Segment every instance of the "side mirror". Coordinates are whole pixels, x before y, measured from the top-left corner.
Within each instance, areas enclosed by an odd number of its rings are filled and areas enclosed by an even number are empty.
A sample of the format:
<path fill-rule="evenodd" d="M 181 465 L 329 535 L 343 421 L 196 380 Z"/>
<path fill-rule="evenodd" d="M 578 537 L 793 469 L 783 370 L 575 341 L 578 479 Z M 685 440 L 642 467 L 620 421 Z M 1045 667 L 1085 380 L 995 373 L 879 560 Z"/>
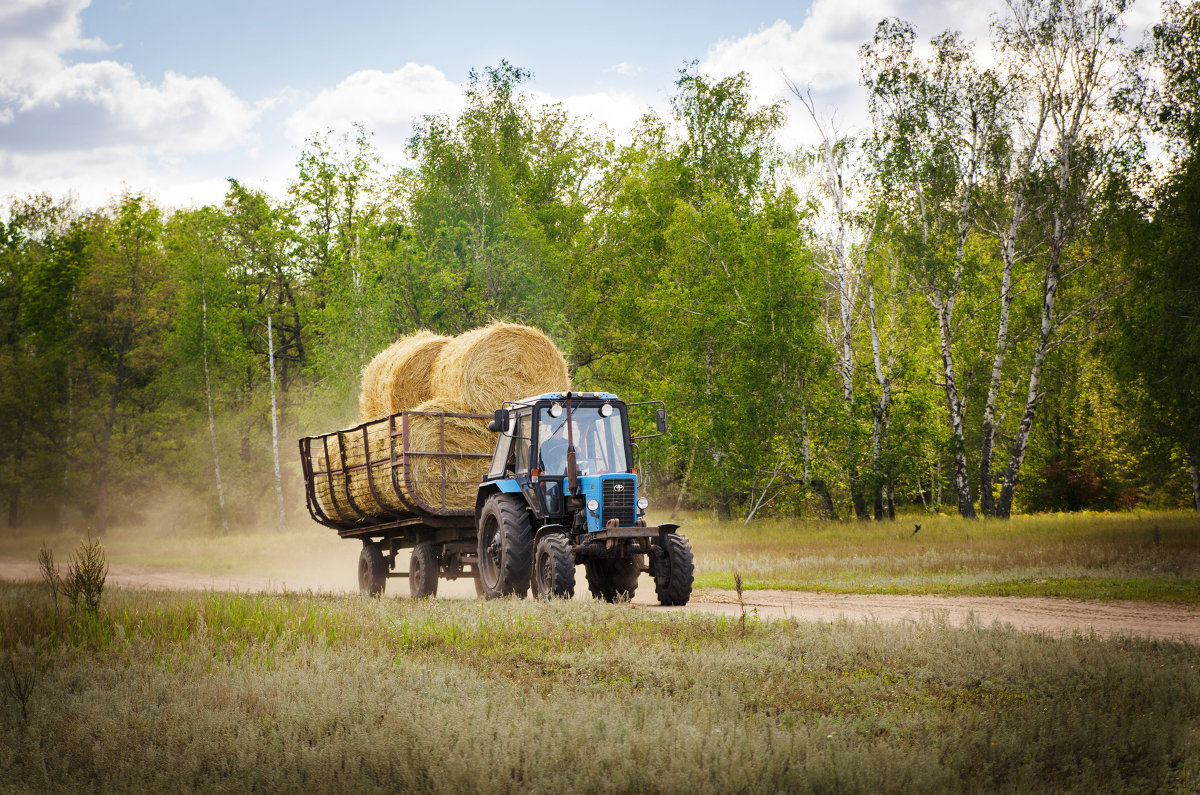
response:
<path fill-rule="evenodd" d="M 500 433 L 509 431 L 511 424 L 511 416 L 508 410 L 504 409 L 497 409 L 494 414 L 494 418 L 487 426 L 489 431 Z"/>
<path fill-rule="evenodd" d="M 668 428 L 667 416 L 665 408 L 659 408 L 656 412 L 656 427 L 658 432 L 664 434 L 667 432 Z"/>

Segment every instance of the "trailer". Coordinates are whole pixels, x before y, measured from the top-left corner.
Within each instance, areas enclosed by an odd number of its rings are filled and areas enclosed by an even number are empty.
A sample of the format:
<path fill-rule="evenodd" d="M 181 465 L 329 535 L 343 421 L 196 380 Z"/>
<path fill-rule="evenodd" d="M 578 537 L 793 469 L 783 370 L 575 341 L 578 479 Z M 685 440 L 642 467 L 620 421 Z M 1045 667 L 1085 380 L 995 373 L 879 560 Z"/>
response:
<path fill-rule="evenodd" d="M 412 597 L 436 596 L 438 580 L 472 577 L 480 594 L 475 507 L 455 508 L 450 498 L 457 489 L 478 487 L 478 477 L 466 483 L 453 477 L 476 460 L 485 468 L 492 455 L 446 449 L 446 421 L 456 418 L 483 422 L 492 417 L 465 413 L 407 411 L 343 430 L 299 439 L 308 513 L 316 522 L 336 530 L 340 537 L 363 542 L 358 564 L 359 590 L 372 595 L 382 594 L 389 578 L 407 578 Z M 414 449 L 412 427 L 419 419 L 439 425 L 436 449 Z M 441 473 L 432 489 L 435 499 L 429 500 L 430 482 L 422 484 L 413 476 L 420 458 L 423 469 Z M 404 550 L 411 550 L 407 572 L 400 569 L 399 560 Z"/>

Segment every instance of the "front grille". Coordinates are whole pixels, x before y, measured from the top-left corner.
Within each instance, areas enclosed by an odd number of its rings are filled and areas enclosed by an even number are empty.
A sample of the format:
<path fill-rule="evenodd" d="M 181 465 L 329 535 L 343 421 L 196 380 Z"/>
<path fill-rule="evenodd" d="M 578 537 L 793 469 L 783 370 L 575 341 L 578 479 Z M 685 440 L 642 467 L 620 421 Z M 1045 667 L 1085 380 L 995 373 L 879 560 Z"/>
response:
<path fill-rule="evenodd" d="M 602 524 L 606 524 L 613 519 L 617 519 L 620 526 L 626 527 L 633 526 L 636 518 L 635 510 L 636 492 L 635 481 L 631 479 L 620 479 L 618 480 L 606 480 L 603 484 Z"/>

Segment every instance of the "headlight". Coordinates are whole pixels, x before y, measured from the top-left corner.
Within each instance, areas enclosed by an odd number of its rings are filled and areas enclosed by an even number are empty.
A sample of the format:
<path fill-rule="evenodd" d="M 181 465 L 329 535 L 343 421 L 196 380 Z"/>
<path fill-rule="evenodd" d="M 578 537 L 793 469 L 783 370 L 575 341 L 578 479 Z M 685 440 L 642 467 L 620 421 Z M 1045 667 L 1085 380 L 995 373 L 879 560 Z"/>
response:
<path fill-rule="evenodd" d="M 563 411 L 561 404 L 554 403 L 549 407 L 548 411 L 549 415 L 553 418 L 557 418 L 562 415 Z"/>
<path fill-rule="evenodd" d="M 611 416 L 613 412 L 613 408 L 611 404 L 605 403 L 599 408 L 599 415 L 606 418 Z"/>
<path fill-rule="evenodd" d="M 647 498 L 643 496 L 639 498 L 637 502 L 637 506 L 640 510 L 644 511 L 648 508 L 649 502 Z"/>
<path fill-rule="evenodd" d="M 599 504 L 596 499 L 589 499 L 587 503 L 587 507 L 589 510 L 594 512 L 598 510 Z"/>

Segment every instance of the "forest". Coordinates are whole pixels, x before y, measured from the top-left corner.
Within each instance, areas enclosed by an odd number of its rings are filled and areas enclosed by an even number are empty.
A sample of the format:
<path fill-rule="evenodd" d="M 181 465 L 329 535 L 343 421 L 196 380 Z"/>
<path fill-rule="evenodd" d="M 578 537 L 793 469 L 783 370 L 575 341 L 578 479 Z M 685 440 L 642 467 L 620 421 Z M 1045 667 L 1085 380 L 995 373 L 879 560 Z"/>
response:
<path fill-rule="evenodd" d="M 295 439 L 355 424 L 360 370 L 382 347 L 421 328 L 452 335 L 499 318 L 543 328 L 567 355 L 575 387 L 667 402 L 672 432 L 639 451 L 655 510 L 694 509 L 725 518 L 813 516 L 876 521 L 917 510 L 1003 518 L 1016 513 L 1200 506 L 1200 6 L 1170 1 L 1146 41 L 1128 46 L 1121 37 L 1125 0 L 1014 0 L 987 42 L 973 46 L 952 30 L 925 39 L 904 20 L 884 19 L 860 49 L 862 84 L 870 96 L 871 128 L 847 138 L 812 101 L 802 75 L 792 75 L 786 104 L 756 103 L 745 75 L 719 78 L 682 66 L 666 114 L 648 114 L 631 130 L 610 131 L 530 98 L 531 73 L 506 61 L 470 74 L 462 113 L 418 120 L 405 167 L 381 162 L 368 129 L 312 135 L 300 154 L 286 195 L 270 195 L 230 177 L 223 203 L 171 209 L 131 190 L 116 190 L 108 206 L 82 209 L 68 197 L 8 197 L 0 221 L 0 494 L 8 527 L 153 522 L 229 529 L 307 521 Z M 790 152 L 776 141 L 789 112 L 814 125 L 822 144 Z"/>

